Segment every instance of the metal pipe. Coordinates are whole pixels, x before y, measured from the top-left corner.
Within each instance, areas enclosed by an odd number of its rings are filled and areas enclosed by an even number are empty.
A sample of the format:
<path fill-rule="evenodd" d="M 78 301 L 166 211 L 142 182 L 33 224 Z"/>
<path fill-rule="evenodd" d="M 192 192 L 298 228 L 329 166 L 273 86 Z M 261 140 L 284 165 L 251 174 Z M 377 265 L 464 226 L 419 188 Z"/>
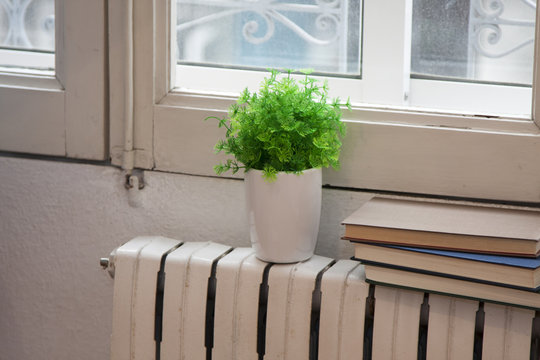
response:
<path fill-rule="evenodd" d="M 133 0 L 126 0 L 126 11 L 125 42 L 125 49 L 124 54 L 126 58 L 124 72 L 124 150 L 122 168 L 129 176 L 134 166 L 134 118 L 133 114 L 134 102 L 133 98 L 134 94 L 133 77 L 134 79 L 133 66 L 133 51 L 134 47 L 133 38 L 133 21 L 134 15 Z"/>

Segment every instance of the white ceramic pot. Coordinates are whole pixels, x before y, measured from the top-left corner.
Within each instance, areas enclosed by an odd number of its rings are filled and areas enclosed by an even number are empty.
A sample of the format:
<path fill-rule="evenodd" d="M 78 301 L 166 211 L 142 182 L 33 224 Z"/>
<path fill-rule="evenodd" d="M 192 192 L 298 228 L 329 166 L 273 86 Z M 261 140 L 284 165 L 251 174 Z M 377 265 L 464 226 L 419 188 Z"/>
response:
<path fill-rule="evenodd" d="M 265 261 L 279 263 L 288 263 L 306 260 L 313 255 L 316 244 L 319 228 L 321 208 L 322 184 L 322 169 L 311 169 L 304 171 L 302 175 L 279 173 L 275 182 L 268 182 L 262 176 L 262 171 L 256 170 L 249 170 L 245 175 L 246 205 L 250 229 L 250 236 L 252 245 L 258 258 Z"/>

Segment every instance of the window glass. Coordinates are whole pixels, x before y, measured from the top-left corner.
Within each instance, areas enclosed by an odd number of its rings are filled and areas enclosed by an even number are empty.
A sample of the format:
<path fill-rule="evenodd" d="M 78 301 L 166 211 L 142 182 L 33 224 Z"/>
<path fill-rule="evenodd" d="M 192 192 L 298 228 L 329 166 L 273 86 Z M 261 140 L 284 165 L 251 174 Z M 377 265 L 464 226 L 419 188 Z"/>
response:
<path fill-rule="evenodd" d="M 445 78 L 483 82 L 526 85 L 530 86 L 532 82 L 536 1 L 530 0 L 446 0 L 442 1 L 424 0 L 413 0 L 412 54 L 412 77 Z"/>
<path fill-rule="evenodd" d="M 177 0 L 177 56 L 179 63 L 233 68 L 262 69 L 273 68 L 312 69 L 317 72 L 360 77 L 361 1 L 325 0 L 252 1 L 214 0 Z"/>
<path fill-rule="evenodd" d="M 54 70 L 55 32 L 55 19 L 54 0 L 0 0 L 0 66 L 24 69 Z"/>

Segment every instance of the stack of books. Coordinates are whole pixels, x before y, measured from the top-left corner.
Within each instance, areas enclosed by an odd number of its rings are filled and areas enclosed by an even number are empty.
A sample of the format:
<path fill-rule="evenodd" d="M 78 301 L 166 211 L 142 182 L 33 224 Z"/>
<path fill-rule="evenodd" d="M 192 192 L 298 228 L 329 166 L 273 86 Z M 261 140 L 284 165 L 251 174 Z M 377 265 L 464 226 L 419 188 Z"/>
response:
<path fill-rule="evenodd" d="M 375 197 L 343 221 L 345 228 L 344 239 L 353 242 L 355 247 L 355 258 L 365 264 L 366 280 L 371 283 L 394 286 L 518 306 L 540 310 L 540 211 L 432 202 L 409 201 Z"/>

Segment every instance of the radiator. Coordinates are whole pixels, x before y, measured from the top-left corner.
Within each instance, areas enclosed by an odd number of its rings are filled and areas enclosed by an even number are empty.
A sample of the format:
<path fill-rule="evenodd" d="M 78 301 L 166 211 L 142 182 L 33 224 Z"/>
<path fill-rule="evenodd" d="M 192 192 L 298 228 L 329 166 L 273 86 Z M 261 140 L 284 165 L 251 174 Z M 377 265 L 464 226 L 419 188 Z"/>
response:
<path fill-rule="evenodd" d="M 111 263 L 114 267 L 114 289 L 111 352 L 111 360 L 228 359 L 238 360 L 257 359 L 400 359 L 538 359 L 538 314 L 531 310 L 388 287 L 370 285 L 365 282 L 363 265 L 351 260 L 338 260 L 317 256 L 305 262 L 293 264 L 270 264 L 259 261 L 250 248 L 235 248 L 211 242 L 186 242 L 160 237 L 138 237 L 126 243 L 111 254 Z"/>

